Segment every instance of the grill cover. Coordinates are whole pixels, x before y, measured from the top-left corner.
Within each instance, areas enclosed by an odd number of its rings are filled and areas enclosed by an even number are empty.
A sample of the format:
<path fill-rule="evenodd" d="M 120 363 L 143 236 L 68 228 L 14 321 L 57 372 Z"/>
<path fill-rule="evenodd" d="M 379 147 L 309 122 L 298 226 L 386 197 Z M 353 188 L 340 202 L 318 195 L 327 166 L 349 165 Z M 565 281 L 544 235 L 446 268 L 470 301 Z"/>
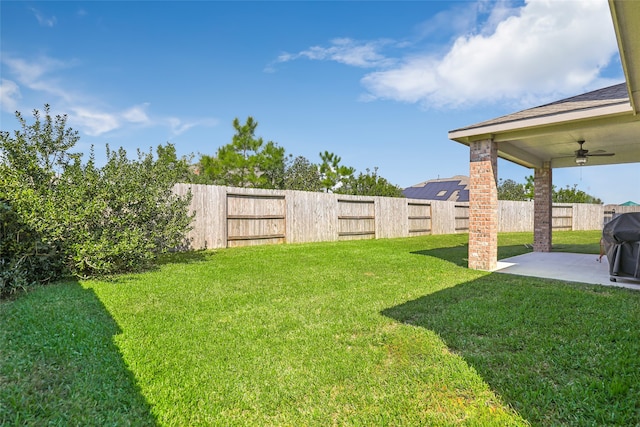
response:
<path fill-rule="evenodd" d="M 603 235 L 604 247 L 609 263 L 609 272 L 611 276 L 616 276 L 640 278 L 640 212 L 626 213 L 618 215 L 603 227 Z"/>

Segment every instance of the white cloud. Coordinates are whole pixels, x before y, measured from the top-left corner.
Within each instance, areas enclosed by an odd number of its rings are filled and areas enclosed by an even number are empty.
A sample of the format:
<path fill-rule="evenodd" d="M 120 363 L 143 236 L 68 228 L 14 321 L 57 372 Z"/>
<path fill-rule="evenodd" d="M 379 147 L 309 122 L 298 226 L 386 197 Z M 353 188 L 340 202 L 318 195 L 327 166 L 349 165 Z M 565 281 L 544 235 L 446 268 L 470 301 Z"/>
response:
<path fill-rule="evenodd" d="M 275 64 L 302 59 L 332 61 L 355 67 L 376 69 L 363 77 L 361 82 L 367 91 L 362 100 L 386 99 L 437 107 L 451 107 L 468 106 L 480 103 L 506 102 L 525 105 L 550 100 L 562 95 L 570 95 L 617 82 L 599 77 L 618 50 L 607 0 L 562 1 L 558 0 L 526 0 L 523 6 L 515 8 L 510 0 L 480 0 L 471 4 L 457 5 L 434 16 L 416 29 L 418 39 L 412 44 L 384 39 L 373 41 L 359 41 L 347 38 L 334 39 L 328 47 L 315 46 L 297 53 L 284 53 L 264 70 L 273 73 Z M 449 38 L 451 45 L 445 50 L 429 41 L 433 36 L 457 32 L 457 38 Z M 398 58 L 386 57 L 382 51 L 399 50 L 406 52 Z M 432 43 L 429 47 L 420 49 L 418 43 Z"/>
<path fill-rule="evenodd" d="M 184 132 L 185 132 L 192 127 L 193 127 L 193 124 L 185 123 L 183 123 L 181 119 L 175 117 L 171 117 L 167 119 L 167 121 L 171 130 L 174 135 L 178 135 Z"/>
<path fill-rule="evenodd" d="M 73 107 L 69 118 L 71 123 L 81 127 L 86 134 L 92 136 L 97 136 L 123 128 L 128 124 L 147 126 L 164 126 L 168 128 L 172 136 L 177 136 L 197 126 L 217 126 L 218 120 L 210 118 L 197 119 L 186 121 L 176 117 L 160 118 L 152 119 L 145 111 L 149 104 L 144 104 L 132 107 L 120 112 L 109 112 L 87 107 Z"/>
<path fill-rule="evenodd" d="M 121 125 L 121 121 L 117 114 L 108 113 L 84 107 L 71 107 L 70 122 L 79 124 L 86 134 L 92 136 L 97 136 L 119 128 Z"/>
<path fill-rule="evenodd" d="M 145 102 L 144 104 L 132 107 L 126 110 L 121 114 L 122 118 L 131 123 L 146 124 L 150 123 L 151 121 L 149 117 L 145 111 L 149 104 Z"/>
<path fill-rule="evenodd" d="M 607 3 L 603 0 L 562 1 L 528 0 L 517 15 L 500 3 L 501 10 L 491 14 L 486 27 L 472 35 L 459 37 L 447 53 L 438 57 L 427 54 L 404 58 L 401 64 L 395 67 L 370 73 L 361 80 L 368 91 L 368 99 L 384 99 L 438 106 L 457 106 L 489 101 L 509 100 L 514 101 L 537 94 L 542 97 L 558 93 L 574 94 L 598 81 L 601 68 L 605 67 L 618 50 Z M 496 25 L 496 17 L 502 19 Z"/>
<path fill-rule="evenodd" d="M 392 43 L 390 40 L 382 40 L 363 42 L 359 42 L 349 38 L 337 38 L 332 40 L 330 47 L 313 46 L 296 54 L 284 53 L 279 56 L 276 61 L 280 63 L 287 62 L 302 58 L 313 60 L 333 61 L 344 64 L 357 67 L 365 68 L 389 66 L 395 61 L 387 58 L 379 52 L 382 48 Z M 272 66 L 267 68 L 272 71 Z"/>
<path fill-rule="evenodd" d="M 186 122 L 176 117 L 170 117 L 165 120 L 170 129 L 173 136 L 176 136 L 181 134 L 196 126 L 207 126 L 205 127 L 217 126 L 219 122 L 217 119 L 209 118 L 193 120 Z"/>
<path fill-rule="evenodd" d="M 153 120 L 147 114 L 146 110 L 149 105 L 147 102 L 143 104 L 134 106 L 120 112 L 116 111 L 112 112 L 105 111 L 91 107 L 81 106 L 76 106 L 71 108 L 72 112 L 70 116 L 71 121 L 81 126 L 85 133 L 91 136 L 97 136 L 122 128 L 126 123 L 145 126 L 154 124 Z"/>
<path fill-rule="evenodd" d="M 43 15 L 40 11 L 34 8 L 30 8 L 32 12 L 41 26 L 49 27 L 53 27 L 57 22 L 57 18 L 55 16 L 47 17 Z"/>
<path fill-rule="evenodd" d="M 18 100 L 21 96 L 19 88 L 17 84 L 13 81 L 4 79 L 0 79 L 0 104 L 3 111 L 11 112 L 12 113 L 16 111 L 18 106 Z"/>
<path fill-rule="evenodd" d="M 46 57 L 40 57 L 34 61 L 28 61 L 24 59 L 15 57 L 8 54 L 3 54 L 2 62 L 8 66 L 12 74 L 15 75 L 17 80 L 23 84 L 28 85 L 32 84 L 40 79 L 46 74 L 50 73 L 59 69 L 65 68 L 69 65 L 62 61 Z"/>
<path fill-rule="evenodd" d="M 125 128 L 145 126 L 160 126 L 168 128 L 171 135 L 178 135 L 196 126 L 214 126 L 218 124 L 217 120 L 208 118 L 185 121 L 174 117 L 166 119 L 152 116 L 148 113 L 149 103 L 143 103 L 123 109 L 111 108 L 90 94 L 69 91 L 67 87 L 72 87 L 72 83 L 65 82 L 64 76 L 58 76 L 56 72 L 79 65 L 77 61 L 62 61 L 48 57 L 40 57 L 34 60 L 30 60 L 6 54 L 2 54 L 2 63 L 6 65 L 7 75 L 11 75 L 14 80 L 2 79 L 1 92 L 2 110 L 13 112 L 20 108 L 18 101 L 21 95 L 20 88 L 26 89 L 31 93 L 46 94 L 46 102 L 52 104 L 57 110 L 67 112 L 72 126 L 91 136 L 99 136 L 103 134 Z M 23 108 L 28 110 L 34 107 Z"/>
<path fill-rule="evenodd" d="M 479 0 L 474 3 L 469 1 L 461 2 L 452 2 L 449 8 L 439 12 L 417 26 L 417 33 L 420 39 L 440 38 L 444 35 L 445 38 L 462 34 L 483 33 L 493 32 L 498 24 L 505 19 L 510 16 L 518 14 L 519 10 L 511 5 L 511 0 L 505 0 L 492 1 L 484 0 Z"/>
<path fill-rule="evenodd" d="M 8 72 L 4 74 L 11 74 L 19 84 L 31 90 L 45 93 L 66 100 L 70 99 L 73 96 L 65 90 L 56 79 L 50 76 L 57 71 L 70 68 L 76 65 L 76 61 L 63 61 L 44 56 L 38 57 L 36 60 L 30 61 L 7 54 L 2 53 L 2 63 L 6 65 Z"/>

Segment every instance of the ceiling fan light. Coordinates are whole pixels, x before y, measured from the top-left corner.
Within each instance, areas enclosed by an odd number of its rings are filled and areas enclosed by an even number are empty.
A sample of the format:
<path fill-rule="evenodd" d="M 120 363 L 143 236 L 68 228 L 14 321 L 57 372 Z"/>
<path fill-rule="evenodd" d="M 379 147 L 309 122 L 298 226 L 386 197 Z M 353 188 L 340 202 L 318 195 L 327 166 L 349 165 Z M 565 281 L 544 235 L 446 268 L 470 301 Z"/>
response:
<path fill-rule="evenodd" d="M 575 161 L 577 165 L 579 165 L 581 166 L 586 164 L 588 159 L 586 158 L 588 157 L 576 157 Z"/>

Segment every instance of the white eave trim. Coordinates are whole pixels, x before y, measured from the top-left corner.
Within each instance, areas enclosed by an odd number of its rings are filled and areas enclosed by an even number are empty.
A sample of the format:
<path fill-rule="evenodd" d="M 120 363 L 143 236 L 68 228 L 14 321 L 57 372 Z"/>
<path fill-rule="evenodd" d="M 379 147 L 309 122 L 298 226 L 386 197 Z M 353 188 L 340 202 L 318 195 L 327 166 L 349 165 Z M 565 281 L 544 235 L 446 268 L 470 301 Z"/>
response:
<path fill-rule="evenodd" d="M 621 0 L 609 0 L 609 6 L 611 13 L 623 71 L 626 79 L 630 102 L 635 115 L 640 112 L 640 91 L 635 87 L 637 80 L 633 77 L 637 77 L 640 70 L 636 70 L 636 74 L 632 74 L 632 68 L 630 63 L 632 47 L 630 45 L 633 40 L 637 41 L 634 29 L 627 29 L 621 17 L 625 15 L 624 7 L 629 12 L 628 7 L 631 0 L 624 0 L 629 2 L 628 4 Z M 633 11 L 629 15 L 629 19 L 633 19 Z"/>
<path fill-rule="evenodd" d="M 473 140 L 473 137 L 499 134 L 500 133 L 529 128 L 542 127 L 564 123 L 578 121 L 600 118 L 622 114 L 635 113 L 630 103 L 625 102 L 618 104 L 604 107 L 561 113 L 526 119 L 520 119 L 504 123 L 500 123 L 466 129 L 450 131 L 448 135 L 449 139 L 461 142 L 467 142 Z"/>

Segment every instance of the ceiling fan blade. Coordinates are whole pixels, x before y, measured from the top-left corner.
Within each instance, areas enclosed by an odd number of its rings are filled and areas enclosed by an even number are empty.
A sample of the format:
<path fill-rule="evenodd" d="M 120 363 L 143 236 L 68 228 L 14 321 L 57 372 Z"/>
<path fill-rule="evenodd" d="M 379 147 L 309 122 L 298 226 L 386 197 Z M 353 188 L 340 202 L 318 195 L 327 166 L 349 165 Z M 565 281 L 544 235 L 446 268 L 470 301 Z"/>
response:
<path fill-rule="evenodd" d="M 602 156 L 613 156 L 616 154 L 614 153 L 595 153 L 593 154 L 586 154 L 587 157 Z"/>

